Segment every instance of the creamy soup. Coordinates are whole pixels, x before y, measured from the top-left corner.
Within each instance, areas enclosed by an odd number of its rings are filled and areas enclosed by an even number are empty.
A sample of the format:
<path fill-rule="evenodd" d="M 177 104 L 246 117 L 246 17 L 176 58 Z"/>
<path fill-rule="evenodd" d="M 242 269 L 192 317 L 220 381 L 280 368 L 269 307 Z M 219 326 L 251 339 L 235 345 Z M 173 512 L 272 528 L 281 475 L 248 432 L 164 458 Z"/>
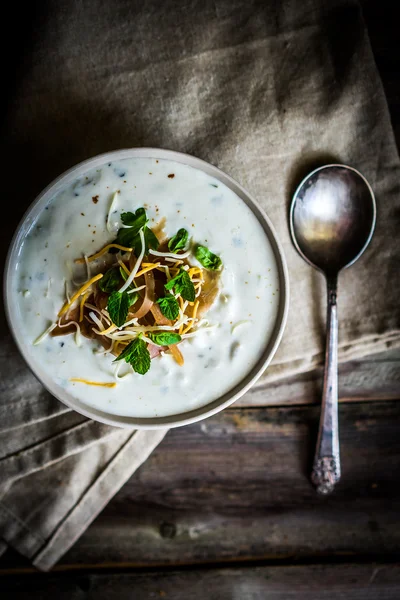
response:
<path fill-rule="evenodd" d="M 116 415 L 147 418 L 173 415 L 201 407 L 217 399 L 238 384 L 258 362 L 270 339 L 277 319 L 279 288 L 276 261 L 269 241 L 261 225 L 249 207 L 232 191 L 218 180 L 197 169 L 168 160 L 144 158 L 130 158 L 105 163 L 74 180 L 54 197 L 32 225 L 20 251 L 13 284 L 13 291 L 20 321 L 18 327 L 32 356 L 57 384 L 86 405 Z M 45 336 L 36 346 L 33 342 L 53 323 L 68 294 L 73 295 L 84 275 L 84 266 L 77 269 L 75 259 L 84 255 L 90 256 L 114 239 L 121 224 L 120 213 L 134 210 L 145 206 L 150 226 L 155 227 L 162 219 L 165 233 L 170 238 L 181 228 L 187 229 L 193 242 L 204 245 L 221 258 L 223 264 L 217 297 L 205 316 L 204 326 L 179 344 L 185 363 L 180 367 L 169 352 L 152 359 L 150 370 L 144 375 L 133 372 L 129 365 L 123 364 L 116 381 L 114 356 L 103 353 L 104 348 L 95 340 L 83 338 L 77 342 L 75 334 L 58 337 Z M 115 387 L 95 387 L 74 380 L 116 382 Z"/>

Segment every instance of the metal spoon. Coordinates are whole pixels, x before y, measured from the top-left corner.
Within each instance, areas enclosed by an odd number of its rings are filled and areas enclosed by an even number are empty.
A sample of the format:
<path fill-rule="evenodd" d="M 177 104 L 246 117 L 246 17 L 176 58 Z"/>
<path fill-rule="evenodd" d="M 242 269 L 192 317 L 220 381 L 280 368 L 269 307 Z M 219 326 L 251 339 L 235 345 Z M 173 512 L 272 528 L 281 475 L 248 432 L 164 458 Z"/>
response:
<path fill-rule="evenodd" d="M 338 323 L 336 299 L 337 291 L 337 281 L 340 270 L 353 264 L 362 254 L 371 240 L 376 220 L 376 206 L 373 191 L 364 177 L 356 170 L 348 166 L 332 164 L 321 167 L 313 171 L 301 182 L 293 197 L 290 213 L 290 228 L 294 244 L 301 255 L 309 264 L 324 274 L 327 281 L 327 297 L 328 301 L 327 322 L 327 332 L 324 379 L 320 423 L 311 479 L 318 492 L 325 494 L 330 493 L 340 478 L 340 463 L 338 421 L 337 357 L 338 339 Z"/>

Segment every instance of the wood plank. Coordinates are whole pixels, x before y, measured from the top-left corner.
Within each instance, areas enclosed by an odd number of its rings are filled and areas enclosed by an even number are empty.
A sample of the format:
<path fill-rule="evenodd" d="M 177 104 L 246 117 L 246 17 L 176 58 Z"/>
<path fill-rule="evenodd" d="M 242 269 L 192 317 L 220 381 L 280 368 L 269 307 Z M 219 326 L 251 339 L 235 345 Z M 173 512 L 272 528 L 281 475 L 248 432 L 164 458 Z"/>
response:
<path fill-rule="evenodd" d="M 2 597 L 20 600 L 28 598 L 32 600 L 55 597 L 59 600 L 147 600 L 151 598 L 169 598 L 175 600 L 186 600 L 190 598 L 205 598 L 209 600 L 287 600 L 291 598 L 298 600 L 320 600 L 325 597 L 331 600 L 397 600 L 400 596 L 400 565 L 370 564 L 372 565 L 325 565 L 264 567 L 227 569 L 209 569 L 167 572 L 98 574 L 33 576 L 22 578 L 2 578 Z"/>
<path fill-rule="evenodd" d="M 350 361 L 339 365 L 339 396 L 341 401 L 375 400 L 400 399 L 400 350 L 396 349 L 374 355 L 363 359 Z M 278 382 L 262 385 L 258 384 L 238 401 L 234 406 L 253 407 L 319 403 L 321 397 L 323 374 L 323 367 L 315 370 L 288 378 Z"/>
<path fill-rule="evenodd" d="M 216 561 L 279 559 L 285 558 L 302 559 L 348 555 L 365 557 L 388 556 L 398 553 L 400 546 L 400 487 L 397 482 L 400 465 L 400 402 L 371 402 L 362 404 L 343 404 L 340 409 L 342 464 L 342 481 L 331 497 L 319 497 L 309 483 L 308 475 L 313 453 L 318 421 L 318 407 L 313 406 L 260 409 L 238 409 L 224 412 L 203 422 L 171 431 L 150 458 L 126 484 L 65 556 L 57 568 L 72 568 L 84 564 L 140 566 L 209 563 Z M 8 562 L 7 555 L 0 562 L 3 568 L 15 566 L 15 562 Z"/>

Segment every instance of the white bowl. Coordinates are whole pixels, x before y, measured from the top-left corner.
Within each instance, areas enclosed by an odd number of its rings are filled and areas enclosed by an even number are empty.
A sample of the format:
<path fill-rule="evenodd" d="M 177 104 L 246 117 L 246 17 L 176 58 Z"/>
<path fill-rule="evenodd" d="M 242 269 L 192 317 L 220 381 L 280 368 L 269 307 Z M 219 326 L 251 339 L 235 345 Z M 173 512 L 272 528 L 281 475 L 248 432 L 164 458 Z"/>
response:
<path fill-rule="evenodd" d="M 176 427 L 192 423 L 208 417 L 227 407 L 249 390 L 269 364 L 280 342 L 287 318 L 289 294 L 288 272 L 283 252 L 272 225 L 263 210 L 247 191 L 228 175 L 204 161 L 189 155 L 169 150 L 148 148 L 133 148 L 106 153 L 87 160 L 71 168 L 60 176 L 41 192 L 25 214 L 16 231 L 10 247 L 6 263 L 4 279 L 5 309 L 10 328 L 20 352 L 34 374 L 50 393 L 71 408 L 82 414 L 95 420 L 115 426 L 148 429 Z M 18 319 L 17 310 L 12 298 L 11 283 L 14 276 L 18 257 L 22 243 L 32 225 L 44 208 L 57 193 L 75 178 L 81 176 L 89 169 L 98 167 L 106 162 L 126 158 L 148 158 L 172 160 L 200 170 L 217 179 L 234 192 L 252 211 L 262 226 L 273 250 L 279 275 L 279 305 L 273 332 L 259 361 L 241 382 L 219 398 L 202 407 L 175 415 L 150 418 L 138 418 L 111 414 L 91 407 L 76 399 L 54 381 L 35 360 L 28 350 L 27 345 L 18 329 Z"/>

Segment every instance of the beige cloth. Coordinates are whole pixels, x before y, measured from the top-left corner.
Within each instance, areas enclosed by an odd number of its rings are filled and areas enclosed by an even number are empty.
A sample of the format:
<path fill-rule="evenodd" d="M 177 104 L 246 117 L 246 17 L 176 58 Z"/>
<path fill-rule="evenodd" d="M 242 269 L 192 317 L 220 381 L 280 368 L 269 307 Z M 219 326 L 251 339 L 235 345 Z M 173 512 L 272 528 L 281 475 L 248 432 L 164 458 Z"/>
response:
<path fill-rule="evenodd" d="M 376 192 L 379 218 L 372 244 L 360 261 L 341 275 L 339 296 L 340 356 L 344 360 L 400 344 L 400 320 L 398 296 L 399 250 L 397 239 L 399 220 L 399 162 L 382 89 L 357 0 L 305 0 L 298 2 L 275 0 L 215 0 L 203 2 L 100 0 L 73 3 L 61 0 L 46 5 L 47 12 L 33 23 L 34 33 L 31 51 L 26 54 L 14 98 L 10 103 L 3 145 L 3 196 L 16 207 L 16 219 L 38 191 L 58 174 L 79 161 L 104 151 L 131 146 L 165 147 L 193 154 L 219 166 L 248 188 L 263 205 L 276 228 L 286 254 L 291 282 L 291 306 L 286 332 L 274 361 L 259 384 L 314 367 L 321 360 L 324 334 L 325 298 L 322 278 L 303 262 L 293 249 L 288 232 L 288 205 L 295 186 L 304 173 L 318 164 L 334 161 L 350 164 L 363 172 Z M 50 397 L 24 366 L 2 322 L 0 429 L 0 553 L 8 544 L 29 558 L 39 569 L 50 569 L 164 436 L 166 432 L 135 432 L 116 429 L 87 420 Z M 1 223 L 4 250 L 10 240 L 10 222 Z"/>

